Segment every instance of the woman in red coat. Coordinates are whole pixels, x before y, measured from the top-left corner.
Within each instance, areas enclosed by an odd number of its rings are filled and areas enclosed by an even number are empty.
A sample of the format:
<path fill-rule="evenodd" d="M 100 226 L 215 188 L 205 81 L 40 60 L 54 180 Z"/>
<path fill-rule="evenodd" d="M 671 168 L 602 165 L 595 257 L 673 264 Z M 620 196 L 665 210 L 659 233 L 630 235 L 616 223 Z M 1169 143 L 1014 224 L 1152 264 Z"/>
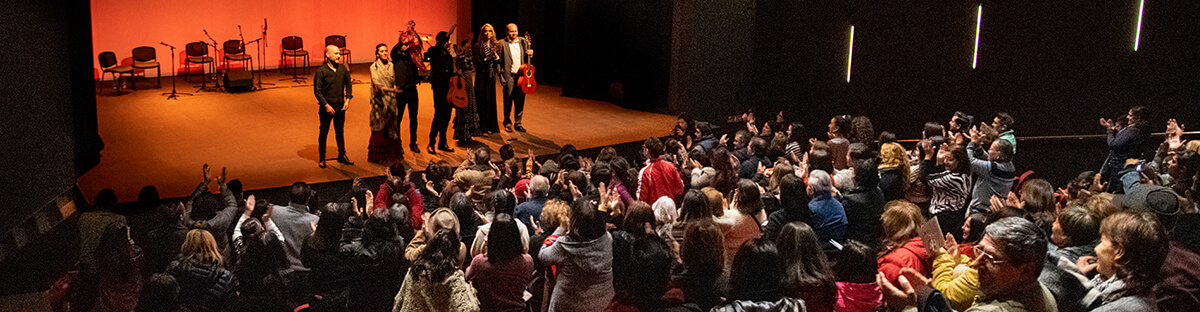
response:
<path fill-rule="evenodd" d="M 917 206 L 905 200 L 895 200 L 887 203 L 881 217 L 886 238 L 883 243 L 881 256 L 878 261 L 880 270 L 890 282 L 896 282 L 902 268 L 911 268 L 925 276 L 930 276 L 929 263 L 930 259 L 916 229 L 926 222 Z"/>

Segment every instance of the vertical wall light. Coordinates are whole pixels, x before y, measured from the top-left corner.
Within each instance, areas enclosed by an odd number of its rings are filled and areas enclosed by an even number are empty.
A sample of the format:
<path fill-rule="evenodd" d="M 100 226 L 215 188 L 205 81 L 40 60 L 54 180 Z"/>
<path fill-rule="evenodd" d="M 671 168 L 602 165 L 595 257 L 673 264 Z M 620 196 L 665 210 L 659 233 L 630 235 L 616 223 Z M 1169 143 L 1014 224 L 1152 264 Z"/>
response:
<path fill-rule="evenodd" d="M 849 84 L 851 78 L 852 60 L 853 53 L 854 33 L 854 27 L 855 26 L 851 25 L 850 32 L 850 36 L 848 53 L 847 66 L 847 71 L 846 80 Z"/>
<path fill-rule="evenodd" d="M 972 64 L 972 69 L 976 68 L 977 64 L 978 51 L 979 45 L 980 31 L 982 8 L 982 4 L 979 4 L 977 11 L 977 21 L 975 38 L 974 49 Z"/>
<path fill-rule="evenodd" d="M 1135 36 L 1135 40 L 1134 51 L 1137 51 L 1139 47 L 1141 24 L 1142 26 L 1142 20 L 1145 0 L 1140 0 L 1138 16 L 1137 23 L 1137 27 Z"/>

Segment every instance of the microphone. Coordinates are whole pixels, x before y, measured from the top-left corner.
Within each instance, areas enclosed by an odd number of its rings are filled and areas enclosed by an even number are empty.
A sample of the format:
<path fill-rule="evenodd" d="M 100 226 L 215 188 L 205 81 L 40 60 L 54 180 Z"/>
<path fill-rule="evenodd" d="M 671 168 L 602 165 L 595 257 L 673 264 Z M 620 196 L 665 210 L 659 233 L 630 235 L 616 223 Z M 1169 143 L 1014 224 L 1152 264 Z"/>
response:
<path fill-rule="evenodd" d="M 164 42 L 160 42 L 160 44 L 171 48 L 171 49 L 175 49 L 174 48 L 172 45 L 168 44 L 167 44 Z"/>

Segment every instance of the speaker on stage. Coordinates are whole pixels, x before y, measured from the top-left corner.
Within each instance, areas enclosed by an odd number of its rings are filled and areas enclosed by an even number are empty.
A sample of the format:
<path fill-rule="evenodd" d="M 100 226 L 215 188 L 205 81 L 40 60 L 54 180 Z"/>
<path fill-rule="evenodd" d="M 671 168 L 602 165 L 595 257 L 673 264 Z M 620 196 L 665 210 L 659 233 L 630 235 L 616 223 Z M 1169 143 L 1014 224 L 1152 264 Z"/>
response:
<path fill-rule="evenodd" d="M 253 76 L 249 71 L 241 70 L 235 70 L 227 73 L 224 77 L 224 81 L 227 92 L 247 92 L 253 90 Z"/>

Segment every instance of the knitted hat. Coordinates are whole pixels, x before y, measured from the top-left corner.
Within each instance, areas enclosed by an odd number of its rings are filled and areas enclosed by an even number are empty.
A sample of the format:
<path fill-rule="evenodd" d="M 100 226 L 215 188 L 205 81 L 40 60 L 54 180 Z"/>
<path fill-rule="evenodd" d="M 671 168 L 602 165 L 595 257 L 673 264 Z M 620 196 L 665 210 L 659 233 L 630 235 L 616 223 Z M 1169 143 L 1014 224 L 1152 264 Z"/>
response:
<path fill-rule="evenodd" d="M 522 179 L 518 181 L 513 190 L 513 194 L 514 194 L 518 202 L 522 202 L 526 200 L 526 193 L 529 189 L 530 179 Z"/>

